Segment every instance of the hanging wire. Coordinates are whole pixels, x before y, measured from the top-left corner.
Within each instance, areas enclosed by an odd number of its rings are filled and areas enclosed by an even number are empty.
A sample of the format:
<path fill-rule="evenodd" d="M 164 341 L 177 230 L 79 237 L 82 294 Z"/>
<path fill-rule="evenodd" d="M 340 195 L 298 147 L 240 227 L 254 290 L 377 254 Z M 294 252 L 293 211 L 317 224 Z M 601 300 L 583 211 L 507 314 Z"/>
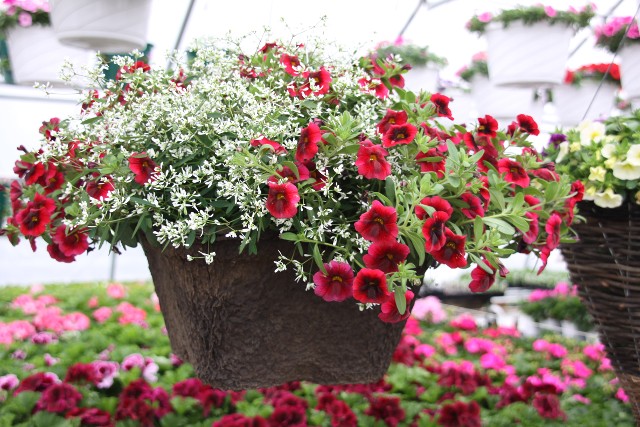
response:
<path fill-rule="evenodd" d="M 423 5 L 427 5 L 427 1 L 425 0 L 419 0 L 417 5 L 407 21 L 399 33 L 398 38 L 402 37 L 404 33 L 407 29 L 417 14 L 420 9 Z"/>
<path fill-rule="evenodd" d="M 176 40 L 174 47 L 174 51 L 177 51 L 180 47 L 182 43 L 185 32 L 191 17 L 194 6 L 196 0 L 190 0 L 188 7 L 181 25 L 181 27 Z M 167 61 L 167 71 L 171 66 L 171 61 Z"/>
<path fill-rule="evenodd" d="M 605 73 L 599 83 L 582 117 L 582 121 L 586 119 L 586 117 L 596 98 L 599 92 L 605 81 L 607 75 L 612 67 L 620 49 L 625 40 L 627 40 L 629 32 L 634 21 L 637 17 L 640 10 L 640 2 L 634 14 L 632 19 L 627 26 L 623 36 L 618 47 L 614 53 Z M 611 10 L 615 9 L 616 6 Z"/>

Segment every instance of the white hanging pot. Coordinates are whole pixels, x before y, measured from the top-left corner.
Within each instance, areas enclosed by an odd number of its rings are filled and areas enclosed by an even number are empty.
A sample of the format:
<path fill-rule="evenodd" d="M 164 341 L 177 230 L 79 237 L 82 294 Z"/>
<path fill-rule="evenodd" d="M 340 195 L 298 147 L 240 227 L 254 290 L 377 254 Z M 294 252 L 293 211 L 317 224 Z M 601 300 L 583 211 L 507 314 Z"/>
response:
<path fill-rule="evenodd" d="M 583 80 L 579 86 L 564 84 L 553 89 L 554 94 L 553 101 L 560 126 L 565 127 L 574 127 L 584 120 L 591 120 L 601 118 L 608 118 L 615 105 L 615 94 L 617 90 L 617 86 L 609 82 L 605 82 L 599 87 L 599 81 Z"/>
<path fill-rule="evenodd" d="M 507 125 L 516 119 L 516 115 L 523 114 L 529 115 L 537 120 L 541 120 L 542 110 L 542 103 L 534 101 L 534 91 L 531 89 L 515 87 L 500 87 L 495 85 L 487 77 L 481 76 L 475 76 L 471 82 L 471 92 L 475 106 L 475 110 L 480 118 L 488 114 L 492 116 L 502 125 Z"/>
<path fill-rule="evenodd" d="M 147 43 L 147 31 L 151 6 L 151 0 L 51 0 L 51 8 L 50 17 L 56 35 L 61 42 L 68 45 L 93 49 L 108 53 L 127 53 L 135 49 L 144 49 Z"/>
<path fill-rule="evenodd" d="M 62 45 L 56 38 L 50 26 L 33 25 L 29 27 L 13 27 L 7 31 L 7 47 L 14 81 L 16 84 L 32 86 L 35 82 L 46 83 L 48 82 L 55 86 L 61 86 L 66 84 L 60 77 L 60 72 L 65 60 L 68 59 L 75 67 L 88 65 L 92 55 L 90 51 Z"/>
<path fill-rule="evenodd" d="M 438 69 L 430 67 L 425 65 L 426 66 L 416 66 L 404 74 L 405 84 L 404 88 L 417 93 L 421 90 L 431 93 L 437 92 L 438 88 Z"/>
<path fill-rule="evenodd" d="M 488 26 L 486 32 L 489 75 L 493 84 L 499 86 L 507 86 L 536 87 L 554 85 L 562 83 L 565 73 L 571 39 L 573 35 L 573 29 L 568 26 L 561 24 L 552 25 L 546 22 L 541 22 L 530 25 L 526 25 L 521 22 L 514 22 L 504 29 L 501 23 L 493 23 Z"/>
<path fill-rule="evenodd" d="M 621 48 L 618 53 L 620 60 L 620 71 L 622 88 L 629 99 L 636 101 L 640 101 L 640 44 L 636 43 L 631 45 L 626 45 Z"/>

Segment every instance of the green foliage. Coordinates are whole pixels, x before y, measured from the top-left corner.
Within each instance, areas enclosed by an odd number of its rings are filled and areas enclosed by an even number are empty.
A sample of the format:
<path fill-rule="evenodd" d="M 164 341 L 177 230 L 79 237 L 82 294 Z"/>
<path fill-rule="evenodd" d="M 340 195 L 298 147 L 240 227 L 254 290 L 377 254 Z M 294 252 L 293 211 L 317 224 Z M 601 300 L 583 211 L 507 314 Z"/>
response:
<path fill-rule="evenodd" d="M 445 57 L 438 56 L 429 50 L 428 46 L 422 47 L 414 44 L 406 43 L 397 44 L 395 43 L 381 43 L 374 53 L 374 57 L 384 59 L 393 56 L 400 58 L 399 64 L 403 65 L 407 64 L 413 67 L 420 66 L 432 65 L 437 68 L 441 68 L 447 65 L 447 61 Z"/>

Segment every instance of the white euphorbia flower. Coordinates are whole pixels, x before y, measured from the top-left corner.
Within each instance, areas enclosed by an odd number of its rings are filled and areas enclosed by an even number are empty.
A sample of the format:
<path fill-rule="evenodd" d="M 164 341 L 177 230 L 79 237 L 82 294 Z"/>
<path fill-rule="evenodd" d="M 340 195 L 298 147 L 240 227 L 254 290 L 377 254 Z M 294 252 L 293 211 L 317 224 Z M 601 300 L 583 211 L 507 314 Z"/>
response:
<path fill-rule="evenodd" d="M 624 180 L 635 180 L 640 178 L 640 165 L 635 165 L 630 162 L 626 160 L 627 161 L 615 163 L 612 168 L 614 177 Z"/>
<path fill-rule="evenodd" d="M 626 161 L 635 166 L 640 166 L 640 145 L 635 145 L 631 146 L 627 153 L 626 157 Z"/>
<path fill-rule="evenodd" d="M 577 127 L 580 131 L 580 141 L 581 145 L 586 146 L 590 146 L 592 143 L 601 141 L 605 134 L 605 126 L 603 123 L 595 122 L 583 122 Z"/>
<path fill-rule="evenodd" d="M 597 181 L 604 182 L 605 180 L 606 173 L 606 169 L 600 166 L 596 166 L 598 167 L 591 167 L 590 170 L 590 174 L 588 178 L 591 181 Z"/>
<path fill-rule="evenodd" d="M 621 195 L 614 193 L 611 188 L 607 188 L 604 192 L 600 192 L 596 193 L 593 202 L 598 206 L 605 208 L 615 208 L 621 206 L 623 201 L 623 197 Z"/>

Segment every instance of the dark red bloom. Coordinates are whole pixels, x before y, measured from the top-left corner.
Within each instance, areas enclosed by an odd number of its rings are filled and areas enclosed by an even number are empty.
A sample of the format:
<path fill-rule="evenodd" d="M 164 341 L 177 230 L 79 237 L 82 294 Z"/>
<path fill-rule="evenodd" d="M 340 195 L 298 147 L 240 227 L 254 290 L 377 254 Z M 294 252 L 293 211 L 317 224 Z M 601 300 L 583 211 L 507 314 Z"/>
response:
<path fill-rule="evenodd" d="M 394 87 L 404 88 L 405 84 L 405 80 L 403 75 L 401 74 L 397 74 L 389 76 L 389 83 Z"/>
<path fill-rule="evenodd" d="M 227 398 L 227 394 L 225 391 L 211 387 L 212 386 L 204 385 L 200 392 L 196 397 L 196 398 L 200 403 L 203 409 L 203 415 L 207 418 L 210 414 L 212 408 L 219 408 L 223 407 L 225 403 Z"/>
<path fill-rule="evenodd" d="M 95 384 L 99 382 L 98 373 L 95 368 L 91 363 L 76 363 L 69 367 L 66 374 L 64 381 L 69 383 L 82 384 Z"/>
<path fill-rule="evenodd" d="M 363 92 L 369 93 L 373 92 L 377 98 L 383 99 L 388 98 L 389 90 L 381 81 L 377 79 L 373 80 L 369 78 L 362 78 L 357 81 L 361 87 Z"/>
<path fill-rule="evenodd" d="M 288 88 L 289 94 L 294 97 L 305 98 L 311 95 L 317 96 L 326 94 L 329 92 L 332 79 L 330 73 L 322 66 L 319 71 L 312 72 L 310 71 L 305 71 L 302 76 L 305 81 L 301 86 L 293 85 Z"/>
<path fill-rule="evenodd" d="M 476 401 L 472 401 L 468 403 L 457 401 L 453 403 L 444 405 L 441 409 L 438 421 L 439 425 L 446 427 L 481 427 L 480 407 Z"/>
<path fill-rule="evenodd" d="M 81 254 L 87 250 L 88 246 L 88 237 L 85 228 L 81 230 L 77 229 L 67 232 L 67 227 L 64 225 L 60 225 L 56 230 L 53 236 L 53 242 L 57 244 L 61 252 L 66 256 L 70 257 Z"/>
<path fill-rule="evenodd" d="M 95 174 L 93 179 L 87 181 L 86 186 L 86 190 L 90 197 L 99 200 L 104 200 L 108 198 L 110 193 L 114 190 L 113 179 L 108 175 L 101 177 L 97 174 Z"/>
<path fill-rule="evenodd" d="M 324 410 L 330 415 L 331 419 L 331 427 L 358 427 L 358 422 L 357 417 L 348 404 L 343 401 L 334 398 L 334 399 Z"/>
<path fill-rule="evenodd" d="M 498 170 L 501 174 L 505 173 L 505 180 L 523 188 L 529 187 L 530 182 L 529 176 L 524 168 L 520 163 L 509 158 L 503 158 L 498 161 Z"/>
<path fill-rule="evenodd" d="M 309 162 L 304 162 L 304 165 L 307 169 L 309 173 L 310 179 L 314 180 L 312 187 L 314 190 L 319 191 L 325 187 L 327 178 L 322 172 L 318 170 L 315 163 L 311 161 L 307 161 Z"/>
<path fill-rule="evenodd" d="M 134 173 L 135 177 L 134 179 L 136 183 L 143 185 L 151 180 L 154 180 L 157 172 L 158 165 L 144 152 L 140 153 L 133 153 L 129 158 L 129 169 Z"/>
<path fill-rule="evenodd" d="M 541 210 L 540 201 L 539 199 L 531 195 L 526 195 L 525 194 L 524 199 L 527 204 L 532 207 L 537 206 L 533 209 L 537 210 Z"/>
<path fill-rule="evenodd" d="M 548 162 L 547 163 L 543 163 L 540 167 L 531 171 L 533 174 L 535 176 L 546 181 L 559 181 L 560 179 L 559 175 L 555 170 L 555 164 Z"/>
<path fill-rule="evenodd" d="M 535 120 L 530 116 L 523 114 L 519 114 L 516 118 L 518 123 L 519 129 L 524 132 L 528 133 L 532 135 L 539 135 L 539 129 L 537 124 Z"/>
<path fill-rule="evenodd" d="M 445 225 L 447 221 L 450 217 L 449 213 L 441 211 L 436 211 L 424 222 L 422 229 L 422 233 L 425 238 L 425 248 L 426 252 L 431 254 L 433 252 L 441 249 L 447 241 L 446 232 L 448 229 Z"/>
<path fill-rule="evenodd" d="M 107 412 L 97 408 L 76 407 L 67 412 L 65 418 L 80 418 L 80 426 L 103 427 L 109 427 L 113 426 L 111 415 Z"/>
<path fill-rule="evenodd" d="M 268 53 L 272 51 L 276 52 L 277 51 L 278 51 L 280 47 L 277 43 L 271 42 L 266 42 L 258 51 L 261 53 Z"/>
<path fill-rule="evenodd" d="M 266 145 L 272 148 L 275 154 L 286 154 L 287 150 L 281 145 L 278 142 L 270 140 L 265 137 L 258 139 L 254 139 L 250 141 L 250 145 L 254 147 L 260 147 Z"/>
<path fill-rule="evenodd" d="M 225 415 L 217 421 L 212 424 L 212 427 L 268 427 L 267 420 L 259 416 L 253 417 L 249 417 L 239 413 L 235 413 L 233 414 Z"/>
<path fill-rule="evenodd" d="M 439 93 L 435 93 L 431 95 L 430 101 L 434 104 L 435 111 L 439 117 L 446 117 L 453 121 L 452 113 L 449 107 L 450 98 L 446 96 Z"/>
<path fill-rule="evenodd" d="M 471 151 L 476 152 L 483 151 L 483 155 L 478 161 L 478 166 L 481 172 L 486 172 L 488 169 L 485 163 L 485 161 L 497 168 L 499 154 L 497 149 L 492 140 L 488 136 L 480 135 L 474 136 L 472 133 L 468 132 L 462 135 L 462 138 L 465 144 Z"/>
<path fill-rule="evenodd" d="M 116 74 L 116 80 L 121 80 L 124 74 L 132 74 L 136 72 L 136 70 L 140 70 L 143 72 L 149 72 L 151 69 L 150 65 L 142 61 L 136 61 L 135 65 L 129 66 L 124 66 L 120 68 Z"/>
<path fill-rule="evenodd" d="M 315 286 L 315 294 L 321 297 L 326 301 L 343 301 L 353 295 L 353 286 L 354 276 L 353 271 L 348 263 L 335 261 L 332 261 L 328 264 L 324 263 L 325 273 L 319 271 L 314 274 L 313 279 Z"/>
<path fill-rule="evenodd" d="M 307 427 L 306 411 L 296 406 L 285 405 L 276 407 L 269 418 L 269 427 Z"/>
<path fill-rule="evenodd" d="M 473 292 L 485 292 L 492 286 L 496 279 L 496 270 L 492 273 L 487 272 L 479 266 L 477 266 L 472 270 L 471 275 L 472 280 L 469 284 L 469 289 Z M 485 260 L 485 264 L 489 265 Z"/>
<path fill-rule="evenodd" d="M 64 182 L 64 176 L 52 162 L 48 162 L 46 169 L 46 171 L 37 182 L 44 188 L 45 196 L 61 188 Z"/>
<path fill-rule="evenodd" d="M 383 135 L 387 132 L 390 127 L 394 125 L 402 125 L 406 123 L 408 118 L 406 111 L 396 111 L 388 109 L 385 115 L 382 119 L 377 126 L 378 131 Z"/>
<path fill-rule="evenodd" d="M 82 394 L 71 385 L 66 383 L 58 383 L 50 386 L 43 392 L 37 404 L 36 409 L 57 413 L 64 413 L 76 407 L 77 405 L 83 398 Z"/>
<path fill-rule="evenodd" d="M 566 420 L 566 414 L 562 411 L 558 397 L 556 395 L 547 393 L 536 393 L 533 399 L 532 403 L 533 407 L 537 410 L 541 417 L 549 419 L 561 419 Z"/>
<path fill-rule="evenodd" d="M 55 201 L 37 193 L 36 194 L 33 201 L 29 201 L 24 209 L 17 212 L 14 218 L 21 232 L 25 236 L 31 236 L 36 237 L 42 235 L 46 230 L 47 225 L 51 222 L 51 216 L 56 210 Z"/>
<path fill-rule="evenodd" d="M 189 378 L 182 381 L 175 383 L 172 388 L 173 394 L 176 396 L 198 398 L 197 397 L 205 386 L 199 379 L 195 378 Z"/>
<path fill-rule="evenodd" d="M 362 268 L 357 274 L 354 281 L 353 291 L 353 295 L 356 300 L 363 303 L 383 303 L 390 294 L 387 285 L 385 273 L 379 270 L 375 269 Z"/>
<path fill-rule="evenodd" d="M 404 320 L 408 318 L 410 314 L 410 304 L 414 297 L 414 293 L 408 289 L 405 294 L 406 306 L 404 314 L 400 314 L 397 307 L 396 303 L 395 298 L 392 294 L 385 302 L 381 304 L 381 313 L 378 314 L 378 316 L 383 322 L 390 323 L 396 323 Z"/>
<path fill-rule="evenodd" d="M 310 179 L 310 173 L 306 166 L 299 162 L 295 162 L 298 172 L 298 177 L 292 169 L 287 166 L 283 166 L 281 170 L 277 172 L 276 171 L 277 175 L 269 178 L 269 182 L 277 182 L 284 177 L 294 184 L 299 182 L 303 182 Z"/>
<path fill-rule="evenodd" d="M 386 426 L 392 427 L 396 427 L 399 423 L 405 419 L 406 415 L 404 410 L 401 405 L 400 399 L 398 397 L 384 396 L 375 396 L 370 398 L 370 406 L 365 412 L 365 414 L 372 416 L 377 420 L 380 420 L 384 422 Z"/>
<path fill-rule="evenodd" d="M 308 126 L 302 129 L 301 134 L 299 138 L 295 156 L 295 159 L 300 162 L 306 162 L 312 160 L 318 151 L 318 142 L 320 142 L 322 138 L 322 134 L 318 125 L 312 122 Z"/>
<path fill-rule="evenodd" d="M 465 247 L 466 236 L 454 234 L 451 230 L 445 228 L 445 234 L 446 242 L 440 249 L 429 252 L 437 262 L 444 264 L 452 268 L 461 268 L 467 266 Z"/>
<path fill-rule="evenodd" d="M 529 219 L 529 230 L 523 234 L 523 241 L 528 244 L 533 244 L 537 240 L 539 232 L 539 224 L 538 215 L 532 212 L 527 212 L 525 215 L 526 218 Z"/>
<path fill-rule="evenodd" d="M 300 71 L 298 71 L 294 68 L 298 68 L 302 65 L 298 57 L 294 55 L 289 55 L 285 53 L 281 55 L 280 59 L 280 63 L 285 67 L 284 71 L 288 74 L 292 76 L 296 76 L 300 74 Z"/>
<path fill-rule="evenodd" d="M 59 383 L 59 380 L 54 374 L 48 373 L 39 372 L 34 374 L 27 377 L 21 381 L 15 391 L 15 394 L 18 394 L 24 391 L 42 392 L 54 384 Z"/>
<path fill-rule="evenodd" d="M 448 220 L 453 212 L 453 208 L 447 200 L 437 196 L 431 197 L 425 197 L 420 201 L 420 205 L 431 206 L 436 212 L 438 211 L 443 212 L 447 214 L 446 220 Z M 426 218 L 431 217 L 424 208 L 419 205 L 415 207 L 415 213 L 418 219 L 422 220 Z"/>
<path fill-rule="evenodd" d="M 297 187 L 289 182 L 287 182 L 280 184 L 268 181 L 269 191 L 266 202 L 267 210 L 276 218 L 282 219 L 287 218 L 291 218 L 295 216 L 297 212 L 297 205 L 300 199 Z"/>
<path fill-rule="evenodd" d="M 477 131 L 478 135 L 486 136 L 494 139 L 497 135 L 498 123 L 493 117 L 486 114 L 484 118 L 478 118 L 479 126 L 478 124 Z"/>
<path fill-rule="evenodd" d="M 56 138 L 52 135 L 52 131 L 55 132 L 59 132 L 60 130 L 59 126 L 60 122 L 60 118 L 54 117 L 47 122 L 43 120 L 42 125 L 39 129 L 39 133 L 45 136 L 46 139 L 53 142 Z"/>
<path fill-rule="evenodd" d="M 557 248 L 560 242 L 560 233 L 562 222 L 561 216 L 557 212 L 553 212 L 547 221 L 545 225 L 545 230 L 547 234 L 546 246 L 551 250 Z"/>
<path fill-rule="evenodd" d="M 480 198 L 468 192 L 461 194 L 461 200 L 466 203 L 468 207 L 461 208 L 461 212 L 468 218 L 472 219 L 477 216 L 484 217 L 485 211 L 482 201 Z"/>
<path fill-rule="evenodd" d="M 409 123 L 398 125 L 391 125 L 382 137 L 382 145 L 387 148 L 402 144 L 409 144 L 414 140 L 417 133 L 417 128 L 413 125 Z"/>
<path fill-rule="evenodd" d="M 415 158 L 420 167 L 421 172 L 425 173 L 430 172 L 435 172 L 438 178 L 443 178 L 445 173 L 446 160 L 438 150 L 434 147 L 429 149 L 426 153 L 420 152 L 419 151 Z"/>
<path fill-rule="evenodd" d="M 367 268 L 380 270 L 387 273 L 397 272 L 399 264 L 405 261 L 410 251 L 409 247 L 407 245 L 394 241 L 375 242 L 369 247 L 368 252 L 363 258 L 363 260 Z"/>
<path fill-rule="evenodd" d="M 394 207 L 386 207 L 376 199 L 369 210 L 361 215 L 359 219 L 354 225 L 356 230 L 367 240 L 375 242 L 384 241 L 395 240 L 398 234 L 397 217 L 397 213 Z"/>
<path fill-rule="evenodd" d="M 43 176 L 45 172 L 45 168 L 44 164 L 40 162 L 30 163 L 25 161 L 19 160 L 15 162 L 13 170 L 19 177 L 24 179 L 26 185 L 33 185 Z"/>
<path fill-rule="evenodd" d="M 387 162 L 385 156 L 389 154 L 382 146 L 376 145 L 367 139 L 367 140 L 361 142 L 360 147 L 357 154 L 357 158 L 355 163 L 358 168 L 358 173 L 368 179 L 375 179 L 384 180 L 391 172 L 391 165 Z"/>
<path fill-rule="evenodd" d="M 23 204 L 21 200 L 23 193 L 23 188 L 18 180 L 12 180 L 10 187 L 10 199 L 12 211 L 14 213 L 23 208 Z"/>

